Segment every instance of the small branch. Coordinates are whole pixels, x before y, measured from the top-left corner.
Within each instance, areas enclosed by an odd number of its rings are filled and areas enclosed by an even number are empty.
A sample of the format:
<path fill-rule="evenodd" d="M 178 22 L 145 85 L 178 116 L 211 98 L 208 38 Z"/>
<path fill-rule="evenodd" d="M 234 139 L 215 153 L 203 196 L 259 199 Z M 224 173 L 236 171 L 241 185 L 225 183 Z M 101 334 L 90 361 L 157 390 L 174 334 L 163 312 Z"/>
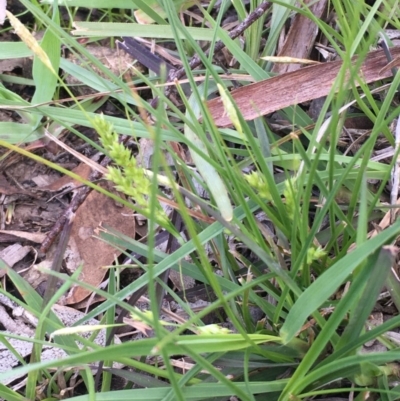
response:
<path fill-rule="evenodd" d="M 238 37 L 249 27 L 263 15 L 267 10 L 270 6 L 270 2 L 265 1 L 259 6 L 251 13 L 234 29 L 228 34 L 231 39 L 235 39 Z M 172 69 L 168 75 L 167 83 L 173 82 L 176 80 L 182 79 L 186 74 L 185 68 L 181 68 L 176 70 Z M 202 64 L 201 60 L 199 55 L 195 55 L 189 62 L 189 66 L 191 70 L 195 69 Z M 221 51 L 226 45 L 220 40 L 214 45 L 214 53 Z M 170 96 L 174 86 L 167 86 L 164 94 L 168 97 Z M 158 100 L 157 96 L 151 102 L 151 107 L 156 107 Z M 209 55 L 209 51 L 205 51 L 205 55 Z"/>

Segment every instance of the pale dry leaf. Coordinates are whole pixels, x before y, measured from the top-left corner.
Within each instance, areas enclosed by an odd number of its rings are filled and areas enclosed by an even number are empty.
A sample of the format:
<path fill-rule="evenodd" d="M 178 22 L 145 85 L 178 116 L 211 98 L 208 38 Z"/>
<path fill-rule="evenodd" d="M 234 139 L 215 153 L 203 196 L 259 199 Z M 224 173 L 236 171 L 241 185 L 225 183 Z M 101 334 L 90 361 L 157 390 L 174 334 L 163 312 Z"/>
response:
<path fill-rule="evenodd" d="M 41 244 L 44 240 L 46 238 L 46 234 L 44 233 L 31 233 L 22 231 L 8 230 L 0 230 L 0 234 L 3 234 L 12 235 L 18 238 Z"/>
<path fill-rule="evenodd" d="M 320 62 L 313 60 L 292 57 L 286 56 L 276 56 L 278 57 L 272 56 L 264 56 L 266 57 L 261 57 L 261 59 L 272 62 L 276 63 L 289 64 L 300 64 L 309 65 L 320 64 Z"/>
<path fill-rule="evenodd" d="M 7 247 L 1 251 L 0 252 L 0 257 L 9 267 L 13 267 L 16 263 L 23 259 L 31 250 L 31 246 L 23 246 L 20 244 L 16 243 Z"/>

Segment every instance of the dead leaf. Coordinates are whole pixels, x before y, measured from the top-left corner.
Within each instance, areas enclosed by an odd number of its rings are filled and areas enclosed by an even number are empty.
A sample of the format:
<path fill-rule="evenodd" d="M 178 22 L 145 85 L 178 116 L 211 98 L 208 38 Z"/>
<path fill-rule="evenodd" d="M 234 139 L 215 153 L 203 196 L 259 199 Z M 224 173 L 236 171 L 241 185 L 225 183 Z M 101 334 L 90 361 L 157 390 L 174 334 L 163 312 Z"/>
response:
<path fill-rule="evenodd" d="M 308 66 L 292 72 L 287 73 L 233 90 L 231 94 L 245 120 L 251 120 L 295 104 L 301 103 L 327 95 L 330 91 L 333 83 L 342 65 L 342 61 L 335 61 L 313 66 Z M 391 76 L 391 71 L 380 72 L 387 64 L 386 56 L 382 50 L 369 52 L 360 69 L 360 74 L 366 83 L 374 82 Z M 206 102 L 216 125 L 220 127 L 227 127 L 232 125 L 228 115 L 226 115 L 221 98 L 219 97 Z M 400 56 L 400 46 L 390 48 L 393 58 Z M 353 84 L 358 86 L 357 81 Z"/>
<path fill-rule="evenodd" d="M 69 176 L 66 175 L 61 177 L 57 180 L 49 185 L 44 186 L 39 189 L 43 190 L 47 190 L 51 192 L 56 192 L 67 189 L 67 188 L 72 190 L 82 185 L 81 182 L 73 179 Z M 91 172 L 91 168 L 84 163 L 82 163 L 72 170 L 72 172 L 82 177 L 83 179 L 88 180 Z"/>
<path fill-rule="evenodd" d="M 94 237 L 95 230 L 103 223 L 116 228 L 124 234 L 131 237 L 135 237 L 135 221 L 132 210 L 126 207 L 121 207 L 116 205 L 115 201 L 108 197 L 93 190 L 78 210 L 75 217 L 73 225 L 68 249 L 66 253 L 66 262 L 69 269 L 75 270 L 82 262 L 84 266 L 79 280 L 97 287 L 103 280 L 107 272 L 104 266 L 110 265 L 120 253 L 113 247 Z M 82 301 L 91 294 L 91 291 L 79 286 L 74 286 L 64 300 L 64 304 L 75 304 Z"/>
<path fill-rule="evenodd" d="M 138 320 L 134 320 L 130 318 L 124 318 L 123 320 L 125 324 L 126 324 L 132 327 L 137 330 L 141 333 L 146 337 L 148 337 L 152 329 L 149 325 L 144 322 Z"/>
<path fill-rule="evenodd" d="M 79 280 L 94 286 L 101 284 L 107 272 L 104 266 L 110 265 L 120 253 L 116 249 L 93 237 L 97 228 L 104 223 L 116 228 L 124 234 L 133 237 L 135 233 L 135 220 L 131 209 L 117 205 L 115 201 L 108 197 L 93 190 L 76 212 L 67 249 L 64 257 L 67 270 L 71 275 L 83 263 L 83 269 Z M 64 176 L 52 184 L 42 188 L 54 192 L 69 188 L 74 190 L 83 184 L 68 176 Z M 76 304 L 81 302 L 90 295 L 91 291 L 75 285 L 61 302 L 65 304 Z M 85 179 L 89 179 L 91 168 L 82 162 L 72 171 Z M 108 190 L 112 191 L 111 184 Z"/>
<path fill-rule="evenodd" d="M 44 260 L 39 263 L 32 266 L 22 275 L 25 281 L 31 285 L 31 287 L 38 291 L 38 293 L 43 294 L 46 288 L 46 283 L 49 277 L 45 270 L 51 270 L 52 264 L 52 258 Z M 55 246 L 53 252 L 53 254 L 55 250 Z"/>
<path fill-rule="evenodd" d="M 0 259 L 4 261 L 9 267 L 13 267 L 16 263 L 23 259 L 32 249 L 30 246 L 23 246 L 20 244 L 16 243 L 7 247 L 0 252 Z M 0 278 L 6 274 L 6 270 L 0 270 Z"/>
<path fill-rule="evenodd" d="M 32 233 L 20 231 L 10 230 L 0 230 L 0 234 L 4 234 L 4 236 L 13 236 L 17 238 L 27 240 L 39 244 L 43 242 L 46 237 L 46 234 L 42 233 Z M 4 241 L 5 243 L 5 238 Z"/>
<path fill-rule="evenodd" d="M 266 57 L 261 57 L 261 59 L 272 62 L 276 63 L 285 64 L 299 64 L 308 65 L 321 64 L 321 62 L 313 60 L 301 58 L 297 58 L 288 56 L 264 56 Z"/>
<path fill-rule="evenodd" d="M 15 263 L 19 262 L 21 260 L 30 252 L 32 248 L 29 246 L 23 246 L 20 244 L 16 243 L 14 244 L 9 246 L 4 249 L 0 252 L 0 257 L 9 267 L 13 267 Z"/>

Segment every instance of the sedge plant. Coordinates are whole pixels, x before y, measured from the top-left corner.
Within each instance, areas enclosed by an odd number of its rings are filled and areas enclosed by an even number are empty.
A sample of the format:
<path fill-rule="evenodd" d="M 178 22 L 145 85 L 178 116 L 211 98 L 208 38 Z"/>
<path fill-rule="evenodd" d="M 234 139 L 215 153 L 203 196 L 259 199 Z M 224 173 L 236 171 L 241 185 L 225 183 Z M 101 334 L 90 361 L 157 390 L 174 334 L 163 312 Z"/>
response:
<path fill-rule="evenodd" d="M 121 234 L 116 227 L 109 227 L 99 236 L 120 251 L 142 255 L 147 263 L 136 261 L 143 274 L 121 289 L 113 274 L 108 290 L 89 287 L 75 276 L 58 275 L 66 286 L 81 285 L 105 298 L 76 323 L 77 327 L 117 306 L 127 309 L 133 318 L 154 332 L 152 337 L 101 347 L 83 339 L 85 348 L 80 352 L 75 344 L 80 332 L 59 335 L 62 325 L 51 312 L 43 321 L 47 335 L 55 332 L 53 345 L 64 349 L 68 355 L 65 359 L 24 364 L 13 371 L 0 373 L 0 397 L 6 400 L 22 400 L 35 395 L 36 386 L 49 379 L 46 397 L 56 397 L 61 391 L 54 377 L 55 368 L 69 381 L 73 370 L 83 377 L 84 394 L 70 397 L 77 401 L 93 399 L 182 400 L 228 399 L 233 395 L 242 400 L 285 400 L 353 393 L 358 400 L 373 392 L 386 401 L 399 398 L 396 385 L 398 348 L 389 333 L 400 325 L 400 317 L 393 313 L 383 324 L 366 331 L 366 323 L 385 286 L 399 289 L 392 273 L 400 224 L 396 221 L 374 236 L 367 235 L 389 210 L 382 200 L 396 159 L 386 162 L 370 160 L 380 137 L 394 144 L 389 125 L 400 110 L 394 101 L 400 78 L 398 74 L 383 86 L 373 88 L 364 84 L 359 67 L 377 40 L 377 36 L 388 24 L 399 28 L 398 1 L 376 1 L 372 6 L 363 1 L 333 0 L 329 5 L 337 17 L 336 27 L 314 17 L 307 4 L 275 0 L 267 14 L 246 33 L 246 45 L 231 39 L 221 25 L 230 4 L 224 0 L 219 8 L 195 6 L 199 15 L 184 26 L 179 13 L 187 8 L 178 1 L 162 0 L 153 9 L 135 0 L 135 11 L 146 14 L 154 24 L 78 22 L 74 34 L 92 38 L 128 35 L 150 37 L 159 41 L 175 39 L 174 56 L 181 58 L 188 80 L 176 85 L 181 108 L 164 95 L 161 78 L 137 72 L 134 84 L 148 86 L 159 99 L 157 109 L 137 99 L 125 82 L 106 70 L 101 78 L 93 69 L 74 66 L 65 59 L 58 60 L 62 69 L 77 76 L 85 84 L 119 102 L 121 116 L 96 116 L 97 106 L 83 102 L 61 108 L 53 104 L 29 103 L 5 87 L 0 92 L 0 106 L 17 111 L 25 118 L 17 138 L 9 138 L 9 143 L 27 142 L 44 134 L 37 115 L 46 116 L 55 135 L 61 127 L 87 126 L 96 129 L 101 141 L 95 145 L 114 160 L 106 176 L 134 207 L 150 219 L 147 244 Z M 220 39 L 237 62 L 233 74 L 258 81 L 272 77 L 269 65 L 256 56 L 274 56 L 278 39 L 288 19 L 298 13 L 313 21 L 344 63 L 317 118 L 314 122 L 299 105 L 276 111 L 291 129 L 284 138 L 262 117 L 247 122 L 228 90 L 235 83 L 201 48 L 199 40 L 212 46 Z M 196 312 L 160 278 L 170 268 L 205 285 L 216 296 Z M 351 155 L 341 147 L 343 126 L 353 104 L 374 123 L 370 134 Z M 50 18 L 39 5 L 23 0 L 22 4 L 45 25 L 46 29 L 101 70 L 105 68 L 62 28 L 57 17 Z M 120 140 L 122 135 L 154 140 L 153 171 L 144 170 Z M 14 300 L 40 319 L 42 313 L 40 297 L 20 276 L 1 263 L 22 298 Z M 160 286 L 186 313 L 187 318 L 167 328 L 158 306 L 156 286 Z M 214 95 L 221 96 L 232 128 L 217 128 L 205 102 Z M 169 254 L 154 246 L 158 223 L 179 241 L 179 247 Z M 142 313 L 125 302 L 126 298 L 145 287 L 148 291 L 151 312 Z M 177 232 L 160 204 L 160 198 L 169 199 L 180 213 L 186 233 Z M 89 1 L 43 1 L 56 15 L 60 7 L 96 7 Z M 102 388 L 96 388 L 89 368 L 99 361 L 107 361 Z M 3 383 L 14 374 L 29 375 L 27 385 L 19 391 Z M 232 6 L 241 20 L 261 3 L 253 0 L 246 9 L 240 1 L 232 1 Z M 109 373 L 125 378 L 127 388 L 111 391 Z M 385 351 L 366 353 L 363 345 L 375 339 L 385 345 Z M 187 59 L 194 53 L 200 56 L 204 69 L 192 72 Z M 9 340 L 14 335 L 0 333 L 1 342 L 12 352 L 16 353 Z M 183 160 L 172 141 L 191 153 L 191 161 Z M 151 128 L 143 115 L 143 109 L 155 118 Z M 188 370 L 182 368 L 177 359 L 192 363 Z M 212 326 L 206 323 L 209 314 L 217 316 Z M 126 370 L 111 367 L 117 362 L 131 368 Z M 44 92 L 40 101 L 48 101 L 50 90 Z M 24 339 L 43 344 L 46 338 Z M 164 154 L 170 155 L 173 164 L 167 165 Z M 128 3 L 121 0 L 117 6 L 124 10 Z M 107 1 L 95 6 L 111 9 Z M 263 39 L 267 43 L 261 55 L 260 48 Z M 42 84 L 36 74 L 33 85 Z M 106 324 L 113 324 L 109 311 Z M 379 182 L 372 191 L 370 182 Z M 356 65 L 350 58 L 357 53 Z M 50 52 L 45 41 L 43 51 Z"/>

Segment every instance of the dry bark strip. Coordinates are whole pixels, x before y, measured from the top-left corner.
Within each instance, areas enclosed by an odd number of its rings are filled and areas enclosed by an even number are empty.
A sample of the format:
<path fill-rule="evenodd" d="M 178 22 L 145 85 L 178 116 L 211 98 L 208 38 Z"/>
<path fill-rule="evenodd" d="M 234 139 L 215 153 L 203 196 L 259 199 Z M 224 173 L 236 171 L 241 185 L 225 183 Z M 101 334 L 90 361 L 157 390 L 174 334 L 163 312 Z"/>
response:
<path fill-rule="evenodd" d="M 342 61 L 337 61 L 305 67 L 299 70 L 287 73 L 233 90 L 231 94 L 245 120 L 251 120 L 287 107 L 327 95 L 330 91 L 333 84 L 342 65 Z M 367 83 L 371 83 L 392 76 L 390 69 L 384 69 L 388 62 L 383 50 L 369 52 L 362 64 L 358 75 Z M 206 102 L 216 125 L 220 127 L 227 127 L 233 125 L 225 111 L 221 98 L 219 97 Z M 400 46 L 390 48 L 393 59 L 400 57 Z M 358 82 L 353 82 L 354 86 L 359 86 Z M 355 63 L 357 56 L 352 61 Z"/>
<path fill-rule="evenodd" d="M 277 55 L 279 57 L 290 57 L 302 59 L 306 59 L 309 57 L 314 45 L 319 29 L 315 22 L 301 14 L 296 14 L 293 21 L 284 43 Z M 315 2 L 311 0 L 306 0 L 306 5 L 311 4 L 310 10 L 316 18 L 321 19 L 329 2 L 326 0 L 322 0 Z M 285 64 L 275 63 L 272 69 L 272 72 L 281 74 L 297 70 L 301 68 L 301 64 L 291 63 Z"/>

